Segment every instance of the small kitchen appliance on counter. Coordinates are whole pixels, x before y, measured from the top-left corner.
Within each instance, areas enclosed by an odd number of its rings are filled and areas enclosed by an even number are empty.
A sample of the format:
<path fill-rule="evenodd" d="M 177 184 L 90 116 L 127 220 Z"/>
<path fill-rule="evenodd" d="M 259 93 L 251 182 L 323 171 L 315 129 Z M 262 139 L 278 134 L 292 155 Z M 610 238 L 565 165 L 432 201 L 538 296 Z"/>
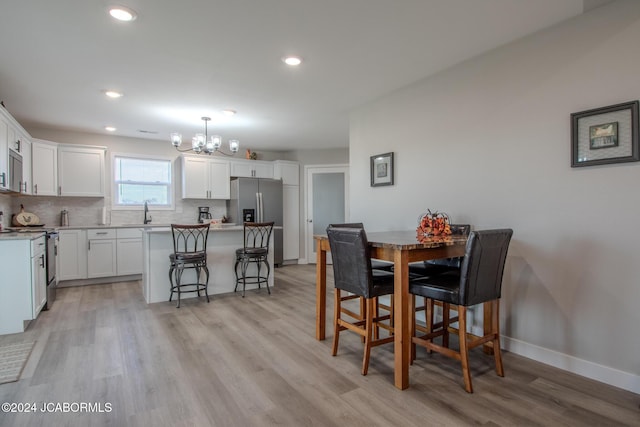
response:
<path fill-rule="evenodd" d="M 60 216 L 60 225 L 64 227 L 69 226 L 69 219 L 68 212 L 65 208 L 65 210 L 62 210 Z"/>
<path fill-rule="evenodd" d="M 209 207 L 199 207 L 198 222 L 201 223 L 209 222 L 212 218 L 212 216 L 210 212 L 209 211 Z"/>

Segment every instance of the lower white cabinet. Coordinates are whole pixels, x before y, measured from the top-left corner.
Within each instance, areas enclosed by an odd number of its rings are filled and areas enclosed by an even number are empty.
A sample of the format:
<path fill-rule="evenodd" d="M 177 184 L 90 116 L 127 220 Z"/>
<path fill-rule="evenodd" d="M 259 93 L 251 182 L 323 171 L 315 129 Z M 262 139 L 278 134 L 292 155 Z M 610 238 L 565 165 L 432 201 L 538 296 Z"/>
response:
<path fill-rule="evenodd" d="M 117 276 L 127 275 L 142 274 L 143 266 L 142 232 L 138 229 L 124 229 L 116 229 L 117 241 Z"/>
<path fill-rule="evenodd" d="M 76 230 L 59 230 L 58 258 L 58 266 L 57 271 L 58 281 L 83 279 L 87 279 L 87 234 L 86 230 L 74 229 Z"/>
<path fill-rule="evenodd" d="M 45 236 L 32 239 L 0 240 L 0 269 L 3 273 L 0 282 L 0 335 L 24 332 L 30 321 L 36 318 L 46 302 L 45 242 Z"/>
<path fill-rule="evenodd" d="M 87 259 L 87 277 L 92 278 L 117 276 L 117 267 L 116 262 L 117 258 L 116 234 L 114 229 L 109 229 L 91 230 L 87 231 L 88 244 Z"/>
<path fill-rule="evenodd" d="M 138 228 L 98 228 L 85 230 L 79 229 L 59 230 L 58 275 L 59 281 L 100 278 L 142 274 L 143 261 L 142 240 L 142 231 Z"/>
<path fill-rule="evenodd" d="M 31 242 L 31 269 L 32 277 L 31 284 L 32 306 L 32 317 L 34 320 L 47 302 L 47 291 L 46 262 L 45 237 L 41 237 Z"/>

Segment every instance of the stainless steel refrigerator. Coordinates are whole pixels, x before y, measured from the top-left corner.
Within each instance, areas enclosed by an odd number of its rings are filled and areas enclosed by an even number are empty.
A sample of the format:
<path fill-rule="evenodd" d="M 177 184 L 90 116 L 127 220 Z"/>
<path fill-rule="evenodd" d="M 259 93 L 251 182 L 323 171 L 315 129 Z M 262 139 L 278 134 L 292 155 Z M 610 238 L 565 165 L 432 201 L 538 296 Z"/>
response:
<path fill-rule="evenodd" d="M 232 178 L 231 183 L 231 196 L 227 203 L 227 213 L 231 223 L 242 224 L 247 221 L 254 222 L 274 222 L 274 226 L 281 227 L 273 230 L 272 237 L 274 245 L 274 264 L 279 267 L 283 261 L 283 236 L 282 232 L 283 218 L 283 189 L 281 180 L 257 178 Z"/>

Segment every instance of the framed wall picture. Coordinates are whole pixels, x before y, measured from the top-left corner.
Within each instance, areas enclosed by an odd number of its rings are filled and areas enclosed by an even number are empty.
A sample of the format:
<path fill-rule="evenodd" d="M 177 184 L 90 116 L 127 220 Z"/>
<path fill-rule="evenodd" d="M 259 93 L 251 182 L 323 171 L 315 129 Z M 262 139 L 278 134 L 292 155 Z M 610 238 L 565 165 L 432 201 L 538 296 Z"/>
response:
<path fill-rule="evenodd" d="M 393 152 L 387 153 L 376 155 L 370 157 L 370 163 L 371 185 L 373 187 L 379 186 L 394 185 L 394 156 Z"/>
<path fill-rule="evenodd" d="M 571 114 L 572 156 L 571 167 L 577 167 L 625 162 L 640 161 L 638 134 L 638 113 L 639 101 L 633 101 L 625 103 L 589 110 Z"/>

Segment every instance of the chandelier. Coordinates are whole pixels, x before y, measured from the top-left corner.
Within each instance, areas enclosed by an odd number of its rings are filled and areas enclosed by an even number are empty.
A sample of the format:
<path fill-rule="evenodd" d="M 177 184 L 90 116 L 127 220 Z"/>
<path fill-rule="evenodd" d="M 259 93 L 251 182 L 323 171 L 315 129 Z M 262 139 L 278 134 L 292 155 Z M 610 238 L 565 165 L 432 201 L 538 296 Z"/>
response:
<path fill-rule="evenodd" d="M 198 154 L 204 153 L 211 155 L 217 152 L 218 153 L 228 156 L 232 156 L 239 151 L 239 141 L 234 139 L 229 140 L 229 149 L 231 153 L 226 153 L 221 149 L 222 141 L 222 137 L 218 135 L 212 135 L 209 140 L 208 133 L 208 122 L 212 119 L 209 117 L 201 117 L 205 124 L 205 134 L 197 133 L 192 139 L 192 145 L 190 148 L 182 149 L 178 148 L 182 145 L 182 135 L 179 133 L 171 133 L 170 137 L 172 145 L 180 152 L 193 151 Z"/>

